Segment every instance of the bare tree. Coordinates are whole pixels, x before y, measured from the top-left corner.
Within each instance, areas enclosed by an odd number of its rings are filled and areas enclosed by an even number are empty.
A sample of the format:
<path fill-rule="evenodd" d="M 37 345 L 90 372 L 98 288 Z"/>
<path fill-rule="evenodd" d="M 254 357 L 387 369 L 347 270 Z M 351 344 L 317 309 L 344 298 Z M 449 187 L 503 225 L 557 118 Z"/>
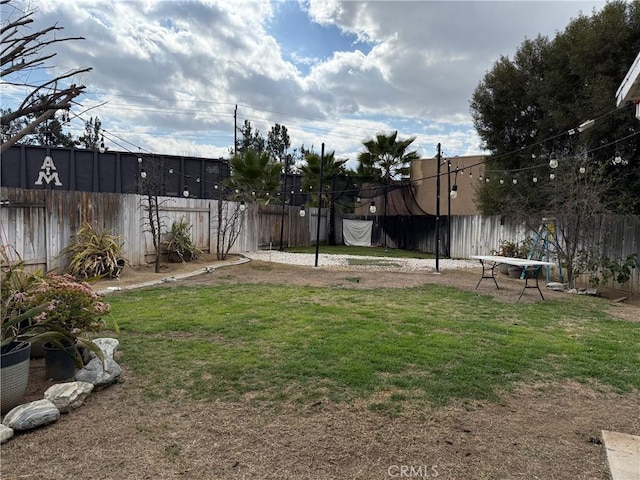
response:
<path fill-rule="evenodd" d="M 244 202 L 237 202 L 233 203 L 228 201 L 223 201 L 220 195 L 217 201 L 218 205 L 218 211 L 216 239 L 217 239 L 216 253 L 218 261 L 226 259 L 231 249 L 236 242 L 240 234 L 244 218 L 244 214 L 245 206 Z"/>
<path fill-rule="evenodd" d="M 18 107 L 8 111 L 3 111 L 0 122 L 4 132 L 9 131 L 11 123 L 31 117 L 22 128 L 3 138 L 0 153 L 3 153 L 44 122 L 53 117 L 58 110 L 68 110 L 74 103 L 74 99 L 82 93 L 86 86 L 73 84 L 63 87 L 64 81 L 82 73 L 89 72 L 92 68 L 78 68 L 59 75 L 54 78 L 32 84 L 29 80 L 35 76 L 29 74 L 38 69 L 47 68 L 47 62 L 58 54 L 49 50 L 50 45 L 73 40 L 83 40 L 85 37 L 57 37 L 56 33 L 64 29 L 56 24 L 37 31 L 30 31 L 29 26 L 34 22 L 33 17 L 35 10 L 24 12 L 12 4 L 12 0 L 0 0 L 0 5 L 3 9 L 3 19 L 0 31 L 0 72 L 1 84 L 27 87 L 30 91 Z"/>
<path fill-rule="evenodd" d="M 163 181 L 161 177 L 161 172 L 163 169 L 163 164 L 156 164 L 152 162 L 147 162 L 147 172 L 139 158 L 140 178 L 139 184 L 140 192 L 145 198 L 146 202 L 142 199 L 140 205 L 146 213 L 145 224 L 145 228 L 151 235 L 155 253 L 154 270 L 158 274 L 160 271 L 162 247 L 162 237 L 165 230 L 166 226 L 160 214 L 160 207 L 164 202 L 159 199 L 163 186 Z"/>

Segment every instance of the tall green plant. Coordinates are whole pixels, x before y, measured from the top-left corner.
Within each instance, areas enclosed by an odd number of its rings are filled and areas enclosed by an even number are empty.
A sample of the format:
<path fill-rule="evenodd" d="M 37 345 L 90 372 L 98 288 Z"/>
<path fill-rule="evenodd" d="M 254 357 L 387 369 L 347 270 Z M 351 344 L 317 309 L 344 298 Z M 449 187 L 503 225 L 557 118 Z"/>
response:
<path fill-rule="evenodd" d="M 191 226 L 184 218 L 179 221 L 172 224 L 171 231 L 167 233 L 167 238 L 162 245 L 169 255 L 170 260 L 175 259 L 178 261 L 184 262 L 199 258 L 202 252 L 193 242 L 191 238 Z"/>
<path fill-rule="evenodd" d="M 120 236 L 112 235 L 108 230 L 97 231 L 89 222 L 85 221 L 68 246 L 61 252 L 69 257 L 70 261 L 69 268 L 70 273 L 76 277 L 84 279 L 98 277 L 117 278 L 125 264 L 122 240 Z"/>

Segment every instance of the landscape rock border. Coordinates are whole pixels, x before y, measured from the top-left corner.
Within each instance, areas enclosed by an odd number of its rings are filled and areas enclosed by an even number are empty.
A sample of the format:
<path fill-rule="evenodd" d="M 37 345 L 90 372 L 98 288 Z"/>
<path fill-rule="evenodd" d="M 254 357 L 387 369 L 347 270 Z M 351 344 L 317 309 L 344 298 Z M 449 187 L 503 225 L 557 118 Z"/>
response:
<path fill-rule="evenodd" d="M 121 368 L 115 361 L 113 357 L 119 347 L 119 340 L 112 338 L 100 338 L 93 341 L 102 349 L 104 357 L 104 365 L 94 353 L 91 360 L 75 374 L 75 381 L 55 384 L 48 388 L 44 393 L 44 399 L 29 402 L 15 407 L 5 415 L 0 426 L 0 443 L 4 443 L 13 437 L 15 431 L 26 431 L 50 424 L 60 419 L 61 414 L 80 407 L 92 392 L 98 389 L 115 383 L 121 375 Z"/>

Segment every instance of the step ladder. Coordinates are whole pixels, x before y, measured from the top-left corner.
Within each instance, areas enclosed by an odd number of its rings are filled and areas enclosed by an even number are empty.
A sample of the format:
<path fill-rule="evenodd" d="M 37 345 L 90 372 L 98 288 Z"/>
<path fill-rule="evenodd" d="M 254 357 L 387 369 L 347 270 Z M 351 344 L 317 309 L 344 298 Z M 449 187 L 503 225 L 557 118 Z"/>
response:
<path fill-rule="evenodd" d="M 534 237 L 530 251 L 528 255 L 528 259 L 549 261 L 550 255 L 550 248 L 555 240 L 555 236 L 557 228 L 556 219 L 554 218 L 543 218 L 541 224 Z M 550 281 L 550 266 L 545 266 L 546 276 L 546 280 L 548 284 Z M 558 264 L 560 280 L 561 283 L 563 280 L 563 274 L 561 265 Z M 525 271 L 522 278 L 525 276 Z"/>

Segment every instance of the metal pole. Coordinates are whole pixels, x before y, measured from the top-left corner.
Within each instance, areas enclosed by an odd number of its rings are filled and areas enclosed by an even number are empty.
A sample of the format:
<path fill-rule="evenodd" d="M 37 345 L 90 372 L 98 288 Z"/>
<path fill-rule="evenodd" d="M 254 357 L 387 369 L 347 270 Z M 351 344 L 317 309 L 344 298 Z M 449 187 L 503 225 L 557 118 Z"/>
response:
<path fill-rule="evenodd" d="M 281 194 L 282 208 L 281 219 L 280 240 L 280 244 L 279 251 L 284 251 L 283 239 L 284 229 L 285 210 L 286 204 L 287 179 L 288 165 L 288 157 L 289 156 L 285 157 L 284 178 L 282 190 Z"/>
<path fill-rule="evenodd" d="M 440 250 L 439 252 L 440 240 L 440 190 L 441 156 L 441 145 L 442 144 L 438 143 L 437 148 L 437 168 L 436 191 L 436 272 L 439 273 L 439 258 Z"/>
<path fill-rule="evenodd" d="M 319 266 L 318 265 L 319 248 L 320 234 L 321 218 L 322 200 L 323 178 L 324 151 L 324 147 L 326 146 L 322 142 L 321 149 L 321 153 L 320 176 L 319 180 L 318 201 L 317 226 L 316 239 L 315 262 L 315 267 Z"/>
<path fill-rule="evenodd" d="M 384 237 L 383 241 L 384 247 L 384 252 L 387 253 L 387 236 L 386 232 L 387 226 L 387 203 L 388 187 L 387 189 L 388 182 L 388 178 L 387 178 L 384 185 L 384 206 L 383 227 Z"/>
<path fill-rule="evenodd" d="M 451 190 L 451 181 L 450 177 L 451 169 L 450 171 L 451 165 L 449 161 L 447 161 L 448 188 L 447 191 L 447 233 L 446 254 L 446 258 L 451 258 L 450 253 L 451 224 L 451 198 L 450 194 Z"/>
<path fill-rule="evenodd" d="M 234 116 L 234 155 L 237 155 L 237 104 L 235 105 Z"/>

